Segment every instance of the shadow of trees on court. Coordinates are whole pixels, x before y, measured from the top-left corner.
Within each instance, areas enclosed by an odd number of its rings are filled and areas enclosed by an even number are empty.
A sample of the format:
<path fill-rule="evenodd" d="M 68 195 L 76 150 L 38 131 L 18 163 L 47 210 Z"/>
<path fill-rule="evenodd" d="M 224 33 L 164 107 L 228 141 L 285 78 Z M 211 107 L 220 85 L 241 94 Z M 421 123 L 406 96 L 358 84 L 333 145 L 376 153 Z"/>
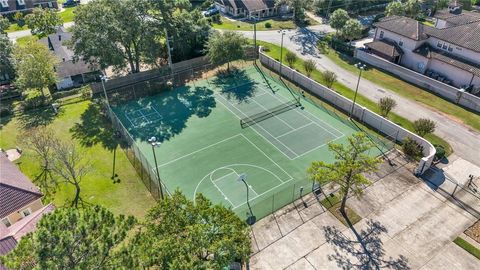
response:
<path fill-rule="evenodd" d="M 214 86 L 221 89 L 220 93 L 226 98 L 230 101 L 235 101 L 239 103 L 246 102 L 250 98 L 256 95 L 257 89 L 255 86 L 256 82 L 250 78 L 245 70 L 238 69 L 233 67 L 230 72 L 225 71 L 223 70 L 218 72 L 217 75 L 211 82 Z"/>
<path fill-rule="evenodd" d="M 371 220 L 367 220 L 366 229 L 358 232 L 352 225 L 350 228 L 354 235 L 353 240 L 335 227 L 331 226 L 324 227 L 324 234 L 327 242 L 334 246 L 335 254 L 327 256 L 329 260 L 335 260 L 338 266 L 343 269 L 378 269 L 383 268 L 387 269 L 404 270 L 411 268 L 407 265 L 408 261 L 402 254 L 398 259 L 386 256 L 382 241 L 380 235 L 388 231 L 381 223 Z"/>
<path fill-rule="evenodd" d="M 201 118 L 207 117 L 217 105 L 214 96 L 214 92 L 207 87 L 201 87 L 185 86 L 174 90 L 165 95 L 160 95 L 153 98 L 147 98 L 141 99 L 136 103 L 142 108 L 154 107 L 159 113 L 160 117 L 153 122 L 145 125 L 139 128 L 127 125 L 130 133 L 134 139 L 138 139 L 145 141 L 153 135 L 161 142 L 167 140 L 180 133 L 186 128 L 188 120 L 193 116 Z"/>
<path fill-rule="evenodd" d="M 112 151 L 117 148 L 120 142 L 119 138 L 115 135 L 115 131 L 110 121 L 101 109 L 99 104 L 95 103 L 90 103 L 87 109 L 84 111 L 80 117 L 80 122 L 74 124 L 74 125 L 70 130 L 73 138 L 78 140 L 83 147 L 91 147 L 97 144 L 101 144 L 106 149 Z"/>

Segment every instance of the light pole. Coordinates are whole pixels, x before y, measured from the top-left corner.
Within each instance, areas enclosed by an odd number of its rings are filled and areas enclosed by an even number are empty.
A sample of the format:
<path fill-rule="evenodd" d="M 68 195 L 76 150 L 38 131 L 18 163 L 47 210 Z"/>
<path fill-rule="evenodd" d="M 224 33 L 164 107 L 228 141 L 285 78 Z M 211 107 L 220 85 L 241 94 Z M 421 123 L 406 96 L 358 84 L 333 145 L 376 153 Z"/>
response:
<path fill-rule="evenodd" d="M 157 161 L 156 157 L 155 148 L 156 147 L 161 145 L 161 142 L 157 142 L 157 141 L 156 137 L 152 137 L 147 141 L 151 144 L 152 148 L 153 156 L 154 156 L 155 168 L 156 173 L 160 191 L 161 198 L 162 200 L 164 199 L 163 190 L 160 178 Z"/>
<path fill-rule="evenodd" d="M 280 70 L 279 68 L 280 77 L 282 76 L 282 72 L 283 58 L 283 43 L 285 32 L 285 30 L 280 30 L 277 32 L 281 33 L 281 43 L 280 60 Z"/>
<path fill-rule="evenodd" d="M 360 70 L 358 79 L 355 92 L 354 98 L 351 111 L 349 117 L 351 119 L 353 115 L 354 109 L 356 103 L 356 99 L 358 91 L 360 81 L 362 72 L 366 67 L 366 65 L 361 63 L 358 63 L 354 65 Z"/>
<path fill-rule="evenodd" d="M 105 82 L 108 81 L 108 77 L 105 75 L 100 75 L 100 77 L 102 84 L 103 91 L 105 96 L 106 102 L 108 106 L 109 107 L 110 107 L 108 98 L 105 86 Z"/>
<path fill-rule="evenodd" d="M 247 194 L 247 207 L 248 205 L 250 215 L 249 216 L 246 221 L 248 225 L 252 225 L 256 222 L 256 218 L 253 214 L 249 201 L 249 187 L 247 183 L 246 182 L 246 178 L 247 178 L 246 174 L 242 174 L 238 177 L 237 181 L 243 182 L 245 184 L 247 191 L 246 196 Z"/>
<path fill-rule="evenodd" d="M 165 33 L 166 37 L 166 42 L 168 54 L 168 64 L 170 69 L 172 69 L 172 61 L 171 50 L 172 50 L 170 46 L 170 40 L 168 34 L 167 28 L 164 28 Z"/>

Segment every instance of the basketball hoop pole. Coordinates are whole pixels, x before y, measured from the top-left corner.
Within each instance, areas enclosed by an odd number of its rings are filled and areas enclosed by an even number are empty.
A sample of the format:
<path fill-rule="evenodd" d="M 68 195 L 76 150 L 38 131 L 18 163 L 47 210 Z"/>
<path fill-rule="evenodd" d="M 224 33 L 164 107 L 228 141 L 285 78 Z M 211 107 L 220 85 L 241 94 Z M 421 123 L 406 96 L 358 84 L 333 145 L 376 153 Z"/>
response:
<path fill-rule="evenodd" d="M 242 174 L 238 177 L 237 181 L 240 181 L 244 183 L 247 191 L 246 196 L 247 194 L 247 204 L 249 211 L 250 215 L 247 219 L 246 221 L 248 225 L 252 225 L 256 222 L 256 218 L 253 214 L 249 201 L 249 189 L 248 185 L 245 180 L 246 178 L 246 174 Z"/>

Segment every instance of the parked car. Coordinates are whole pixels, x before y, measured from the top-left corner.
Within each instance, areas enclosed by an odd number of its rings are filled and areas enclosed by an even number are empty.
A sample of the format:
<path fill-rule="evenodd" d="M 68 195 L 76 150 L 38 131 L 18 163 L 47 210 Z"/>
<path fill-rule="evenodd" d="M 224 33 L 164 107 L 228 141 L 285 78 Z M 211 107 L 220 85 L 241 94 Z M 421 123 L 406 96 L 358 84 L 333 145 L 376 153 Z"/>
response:
<path fill-rule="evenodd" d="M 64 2 L 63 5 L 64 8 L 68 7 L 72 7 L 76 6 L 80 4 L 80 0 L 68 0 Z"/>
<path fill-rule="evenodd" d="M 209 17 L 218 13 L 219 13 L 219 10 L 215 7 L 213 7 L 203 12 L 203 14 L 205 17 Z"/>

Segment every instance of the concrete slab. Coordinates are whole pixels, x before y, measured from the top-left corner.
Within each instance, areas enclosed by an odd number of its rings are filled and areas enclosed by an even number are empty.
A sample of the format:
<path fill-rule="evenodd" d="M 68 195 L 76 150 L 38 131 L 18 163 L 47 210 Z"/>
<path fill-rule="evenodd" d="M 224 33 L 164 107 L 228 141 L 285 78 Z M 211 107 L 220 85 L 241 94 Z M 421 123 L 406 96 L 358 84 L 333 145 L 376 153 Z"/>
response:
<path fill-rule="evenodd" d="M 296 262 L 292 265 L 291 265 L 285 269 L 287 270 L 317 270 L 304 258 L 302 258 Z"/>
<path fill-rule="evenodd" d="M 458 183 L 462 185 L 465 185 L 468 181 L 468 177 L 469 175 L 480 176 L 480 167 L 468 161 L 461 158 L 458 158 L 458 159 L 454 161 L 449 165 L 443 168 L 443 171 L 452 178 Z"/>
<path fill-rule="evenodd" d="M 282 237 L 281 233 L 273 216 L 267 216 L 256 223 L 252 226 L 252 230 L 255 236 L 255 240 L 257 244 L 259 250 L 261 250 Z"/>
<path fill-rule="evenodd" d="M 454 243 L 449 243 L 434 257 L 420 269 L 423 270 L 456 270 L 454 269 L 463 270 L 467 270 L 480 269 L 480 260 L 479 260 L 458 246 Z"/>
<path fill-rule="evenodd" d="M 280 229 L 280 230 L 284 236 L 299 226 L 303 223 L 302 219 L 298 211 L 294 208 L 293 207 L 290 211 L 278 214 L 276 212 L 275 215 L 276 219 Z"/>

